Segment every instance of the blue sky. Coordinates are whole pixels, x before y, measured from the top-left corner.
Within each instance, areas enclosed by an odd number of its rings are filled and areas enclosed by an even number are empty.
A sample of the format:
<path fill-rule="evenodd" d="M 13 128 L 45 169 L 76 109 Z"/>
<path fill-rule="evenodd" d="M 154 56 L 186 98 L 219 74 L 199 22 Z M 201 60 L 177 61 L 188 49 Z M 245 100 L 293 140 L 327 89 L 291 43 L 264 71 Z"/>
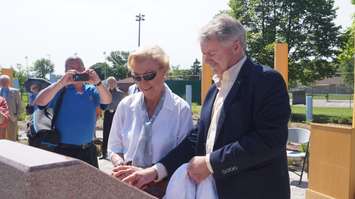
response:
<path fill-rule="evenodd" d="M 24 0 L 0 0 L 0 25 L 1 29 L 0 46 L 0 66 L 4 67 L 15 66 L 19 64 L 26 65 L 26 55 L 29 66 L 38 58 L 50 58 L 55 65 L 55 73 L 63 73 L 65 59 L 75 53 L 82 57 L 86 66 L 90 66 L 95 63 L 104 60 L 104 52 L 108 53 L 114 50 L 134 50 L 137 46 L 137 40 L 138 24 L 135 20 L 135 15 L 143 12 L 146 16 L 141 28 L 141 45 L 159 44 L 168 54 L 172 65 L 191 66 L 195 58 L 200 59 L 201 55 L 197 38 L 200 27 L 209 21 L 220 10 L 228 9 L 228 0 L 108 0 L 35 0 L 28 1 Z M 351 22 L 351 16 L 355 10 L 355 6 L 351 5 L 349 0 L 336 0 L 336 4 L 339 8 L 336 23 L 345 27 L 349 26 Z"/>

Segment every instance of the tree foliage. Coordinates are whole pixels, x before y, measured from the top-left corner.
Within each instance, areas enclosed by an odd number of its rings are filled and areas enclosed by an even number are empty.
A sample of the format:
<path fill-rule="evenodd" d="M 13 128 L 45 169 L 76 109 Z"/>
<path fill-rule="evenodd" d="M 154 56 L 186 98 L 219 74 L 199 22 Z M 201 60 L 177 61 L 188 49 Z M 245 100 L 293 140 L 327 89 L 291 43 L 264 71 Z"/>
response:
<path fill-rule="evenodd" d="M 317 80 L 334 75 L 337 69 L 334 63 L 340 46 L 339 33 L 340 26 L 336 26 L 333 21 L 336 16 L 336 11 L 334 8 L 334 0 L 321 0 L 317 1 L 301 0 L 229 0 L 229 6 L 231 15 L 241 21 L 248 31 L 247 35 L 248 39 L 248 48 L 247 53 L 258 62 L 266 65 L 273 66 L 274 58 L 273 56 L 274 52 L 273 48 L 275 42 L 284 42 L 288 43 L 289 49 L 289 75 L 290 85 L 295 85 L 299 83 L 307 85 Z"/>
<path fill-rule="evenodd" d="M 24 92 L 24 82 L 28 79 L 29 75 L 29 73 L 28 69 L 20 64 L 17 64 L 16 68 L 12 71 L 14 72 L 13 74 L 15 79 L 18 79 L 20 88 L 21 93 L 22 92 Z"/>
<path fill-rule="evenodd" d="M 179 68 L 182 66 L 178 65 L 175 65 L 177 66 L 172 66 L 169 72 L 169 79 L 174 80 L 189 80 L 191 77 L 191 70 L 189 69 L 183 69 Z"/>
<path fill-rule="evenodd" d="M 192 75 L 191 79 L 198 80 L 200 80 L 201 69 L 201 65 L 200 61 L 196 58 L 191 67 L 191 75 Z"/>
<path fill-rule="evenodd" d="M 347 29 L 344 33 L 342 37 L 343 41 L 342 43 L 341 52 L 338 57 L 339 66 L 340 66 L 341 75 L 344 81 L 349 87 L 353 88 L 354 84 L 354 55 L 355 51 L 354 46 L 355 37 L 354 39 L 355 31 L 355 16 L 353 19 L 352 26 Z"/>
<path fill-rule="evenodd" d="M 105 59 L 110 62 L 112 66 L 125 66 L 127 62 L 129 54 L 129 52 L 125 51 L 112 51 L 108 57 Z"/>
<path fill-rule="evenodd" d="M 35 73 L 36 77 L 42 78 L 46 78 L 46 75 L 51 73 L 54 72 L 54 64 L 48 59 L 42 58 L 40 59 L 35 61 L 33 68 L 33 70 Z"/>
<path fill-rule="evenodd" d="M 195 60 L 191 66 L 190 65 L 190 69 L 184 69 L 180 68 L 180 65 L 174 66 L 172 66 L 170 71 L 169 74 L 169 79 L 176 80 L 198 80 L 200 79 L 201 71 L 201 64 L 199 60 L 197 59 L 195 59 Z"/>
<path fill-rule="evenodd" d="M 117 79 L 123 79 L 127 77 L 128 76 L 128 72 L 127 63 L 129 52 L 123 51 L 114 51 L 110 53 L 110 55 L 105 59 L 109 62 L 108 63 L 104 62 L 101 62 L 97 63 L 90 67 L 91 68 L 95 70 L 101 79 L 105 79 L 109 77 L 109 76 L 113 76 Z"/>

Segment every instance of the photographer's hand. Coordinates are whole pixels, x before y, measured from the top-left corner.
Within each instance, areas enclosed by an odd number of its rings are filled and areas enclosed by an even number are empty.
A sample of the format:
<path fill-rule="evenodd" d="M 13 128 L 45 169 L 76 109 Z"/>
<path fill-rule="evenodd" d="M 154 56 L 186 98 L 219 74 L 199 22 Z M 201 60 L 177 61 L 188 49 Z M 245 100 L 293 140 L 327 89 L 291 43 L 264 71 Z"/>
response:
<path fill-rule="evenodd" d="M 95 71 L 96 70 L 90 69 L 89 69 L 84 72 L 88 74 L 89 74 L 89 79 L 88 83 L 92 84 L 97 85 L 101 80 Z"/>
<path fill-rule="evenodd" d="M 66 86 L 74 83 L 73 79 L 73 75 L 77 73 L 77 72 L 73 70 L 70 70 L 66 72 L 63 77 L 56 82 L 57 83 L 52 84 L 46 88 L 41 91 L 40 92 L 33 103 L 36 105 L 41 106 L 47 106 L 47 105 L 60 90 Z"/>
<path fill-rule="evenodd" d="M 73 77 L 76 73 L 77 75 L 77 71 L 74 70 L 71 70 L 67 71 L 64 75 L 57 83 L 60 84 L 61 87 L 64 87 L 71 84 L 75 83 L 74 79 L 73 81 Z"/>
<path fill-rule="evenodd" d="M 96 72 L 92 69 L 89 69 L 84 72 L 88 73 L 90 78 L 89 79 L 88 83 L 93 84 L 95 85 L 98 91 L 100 98 L 100 104 L 109 104 L 112 102 L 112 98 L 111 94 L 106 87 L 102 84 L 100 79 Z"/>

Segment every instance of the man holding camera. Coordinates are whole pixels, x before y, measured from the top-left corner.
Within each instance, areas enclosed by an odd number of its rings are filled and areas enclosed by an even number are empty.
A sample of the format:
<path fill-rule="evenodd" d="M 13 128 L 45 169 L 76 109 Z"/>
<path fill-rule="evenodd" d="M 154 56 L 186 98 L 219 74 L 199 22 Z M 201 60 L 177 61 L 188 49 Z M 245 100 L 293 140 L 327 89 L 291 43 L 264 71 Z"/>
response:
<path fill-rule="evenodd" d="M 111 103 L 112 96 L 103 85 L 100 79 L 94 70 L 91 69 L 85 70 L 83 62 L 79 57 L 69 57 L 65 63 L 65 70 L 66 72 L 62 78 L 55 83 L 40 92 L 37 97 L 34 103 L 41 108 L 49 106 L 54 107 L 61 93 L 63 96 L 59 110 L 56 116 L 55 127 L 59 132 L 61 139 L 60 144 L 56 147 L 55 152 L 82 160 L 98 168 L 98 163 L 96 155 L 96 148 L 92 141 L 94 137 L 96 125 L 96 107 L 100 106 L 104 110 L 107 105 Z"/>

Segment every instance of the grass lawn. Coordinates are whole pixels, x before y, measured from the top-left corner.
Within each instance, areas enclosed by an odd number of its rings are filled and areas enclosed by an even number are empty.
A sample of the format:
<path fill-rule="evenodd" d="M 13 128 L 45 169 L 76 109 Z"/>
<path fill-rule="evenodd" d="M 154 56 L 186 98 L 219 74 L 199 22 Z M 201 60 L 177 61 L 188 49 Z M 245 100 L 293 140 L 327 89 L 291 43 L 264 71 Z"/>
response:
<path fill-rule="evenodd" d="M 353 96 L 352 95 L 344 94 L 337 94 L 339 95 L 333 94 L 329 94 L 328 96 L 328 100 L 352 100 Z M 321 99 L 325 100 L 326 99 L 326 95 L 313 95 L 313 99 Z"/>
<path fill-rule="evenodd" d="M 343 117 L 352 117 L 352 108 L 343 108 L 325 107 L 313 107 L 313 114 L 316 115 L 325 115 Z M 305 106 L 291 106 L 292 112 L 292 113 L 299 114 L 305 114 L 306 112 L 306 110 Z"/>
<path fill-rule="evenodd" d="M 197 103 L 192 103 L 192 111 L 193 115 L 198 115 L 199 117 L 201 109 L 201 105 L 195 104 Z"/>
<path fill-rule="evenodd" d="M 324 107 L 314 107 L 313 110 L 313 120 L 314 122 L 325 123 L 332 123 L 347 124 L 351 124 L 352 120 L 352 108 L 344 108 Z M 305 122 L 306 117 L 305 119 L 306 110 L 305 106 L 291 106 L 292 112 L 291 121 L 301 122 Z"/>
<path fill-rule="evenodd" d="M 347 124 L 351 124 L 352 120 L 352 108 L 348 108 L 318 107 L 314 107 L 313 110 L 313 121 L 319 123 L 330 123 Z M 294 122 L 298 122 L 305 123 L 306 119 L 305 115 L 306 111 L 305 106 L 300 106 L 296 105 L 298 106 L 291 106 L 292 113 L 291 117 L 291 121 Z M 194 117 L 199 117 L 201 106 L 194 103 L 192 105 L 192 110 Z"/>

